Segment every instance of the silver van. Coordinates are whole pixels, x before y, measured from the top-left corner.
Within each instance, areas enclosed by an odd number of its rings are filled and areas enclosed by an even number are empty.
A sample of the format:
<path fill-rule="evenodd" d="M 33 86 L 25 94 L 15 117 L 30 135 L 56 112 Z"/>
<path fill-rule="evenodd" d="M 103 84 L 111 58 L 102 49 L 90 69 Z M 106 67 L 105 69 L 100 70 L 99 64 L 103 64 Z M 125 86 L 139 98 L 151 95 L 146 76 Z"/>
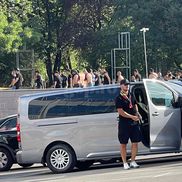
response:
<path fill-rule="evenodd" d="M 23 96 L 19 99 L 17 132 L 19 144 L 19 150 L 16 155 L 18 163 L 47 163 L 47 166 L 55 173 L 67 172 L 72 170 L 75 166 L 82 169 L 91 166 L 94 161 L 105 159 L 112 159 L 120 157 L 120 145 L 117 136 L 118 115 L 115 108 L 115 104 L 114 100 L 120 91 L 119 85 L 108 85 L 88 88 L 68 89 L 62 90 Z M 140 124 L 142 135 L 142 141 L 139 145 L 139 155 L 172 152 L 179 152 L 182 150 L 181 143 L 182 136 L 181 131 L 182 127 L 181 122 L 182 108 L 182 85 L 170 82 L 165 82 L 157 80 L 144 80 L 143 82 L 131 83 L 130 90 L 138 105 L 139 111 L 143 118 Z M 130 155 L 130 145 L 128 145 L 128 155 Z"/>

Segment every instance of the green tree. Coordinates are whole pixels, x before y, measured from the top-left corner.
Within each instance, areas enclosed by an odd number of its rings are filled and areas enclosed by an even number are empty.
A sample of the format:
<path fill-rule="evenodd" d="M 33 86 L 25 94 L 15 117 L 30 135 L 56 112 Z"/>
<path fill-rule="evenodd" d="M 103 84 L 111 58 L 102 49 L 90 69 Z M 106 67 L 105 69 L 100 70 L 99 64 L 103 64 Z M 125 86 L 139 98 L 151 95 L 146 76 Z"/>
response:
<path fill-rule="evenodd" d="M 0 73 L 1 71 L 0 78 L 1 76 L 0 81 L 2 85 L 6 84 L 7 85 L 9 81 L 10 83 L 10 78 L 9 74 L 15 65 L 15 53 L 18 49 L 19 47 L 23 45 L 23 42 L 25 38 L 30 37 L 31 32 L 32 31 L 27 28 L 26 27 L 24 22 L 26 22 L 28 15 L 31 11 L 31 5 L 30 1 L 20 0 L 10 1 L 12 0 L 1 0 L 0 3 L 1 12 L 0 13 L 0 20 L 1 18 L 0 25 Z"/>
<path fill-rule="evenodd" d="M 63 52 L 65 48 L 69 45 L 72 38 L 72 33 L 71 33 L 74 26 L 72 19 L 71 11 L 76 1 L 71 1 L 73 0 L 68 1 L 64 0 L 63 1 L 59 1 L 39 0 L 33 0 L 33 16 L 30 20 L 30 22 L 33 22 L 33 27 L 36 32 L 40 33 L 40 41 L 35 44 L 34 47 L 38 53 L 40 59 L 44 59 L 46 66 L 48 76 L 49 80 L 49 85 L 53 84 L 52 83 L 52 73 L 57 70 L 59 71 L 61 66 L 62 64 L 63 66 L 62 60 Z M 38 27 L 36 26 L 39 25 Z"/>
<path fill-rule="evenodd" d="M 101 0 L 95 0 L 93 1 L 79 1 L 78 6 L 79 11 L 79 15 L 77 19 L 77 21 L 79 29 L 77 36 L 74 42 L 74 47 L 75 49 L 79 49 L 83 58 L 88 61 L 88 65 L 89 65 L 93 68 L 97 68 L 101 65 L 105 65 L 106 66 L 108 65 L 108 61 L 110 58 L 110 51 L 116 43 L 115 38 L 113 39 L 114 34 L 117 38 L 117 30 L 113 31 L 112 26 L 112 17 L 116 8 L 115 3 L 115 1 Z"/>
<path fill-rule="evenodd" d="M 142 27 L 147 27 L 151 29 L 146 33 L 147 41 L 148 55 L 148 59 L 149 67 L 152 67 L 159 71 L 161 70 L 164 72 L 171 69 L 181 69 L 180 63 L 181 59 L 179 53 L 182 47 L 181 48 L 180 42 L 182 41 L 182 37 L 180 31 L 182 27 L 182 23 L 180 20 L 182 13 L 182 3 L 178 0 L 170 0 L 162 1 L 158 0 L 152 1 L 146 1 L 142 0 L 138 1 L 129 0 L 125 0 L 118 4 L 118 9 L 116 17 L 120 17 L 123 19 L 127 17 L 131 17 L 134 27 L 134 32 L 135 36 L 132 37 L 132 45 L 134 52 L 133 59 L 135 59 L 135 64 L 141 61 L 141 55 L 142 49 L 140 49 L 142 43 L 139 37 L 139 31 Z M 136 50 L 140 50 L 137 54 Z"/>

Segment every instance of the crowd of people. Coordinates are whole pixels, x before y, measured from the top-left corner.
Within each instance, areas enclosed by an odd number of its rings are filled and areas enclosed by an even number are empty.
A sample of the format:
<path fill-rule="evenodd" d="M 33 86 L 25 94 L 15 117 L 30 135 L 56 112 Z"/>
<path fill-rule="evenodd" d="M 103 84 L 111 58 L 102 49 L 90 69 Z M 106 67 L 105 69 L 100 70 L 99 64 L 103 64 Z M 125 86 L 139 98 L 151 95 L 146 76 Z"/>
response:
<path fill-rule="evenodd" d="M 66 71 L 60 71 L 62 72 L 55 71 L 52 76 L 53 82 L 52 88 L 72 88 L 85 87 L 89 87 L 101 85 L 111 84 L 111 79 L 108 73 L 105 69 L 95 70 L 93 71 L 92 69 L 88 68 L 87 68 L 82 72 L 80 72 L 76 70 Z M 8 86 L 12 89 L 17 89 L 21 88 L 24 80 L 19 68 L 15 68 L 11 73 L 11 84 Z M 44 83 L 44 81 L 39 71 L 37 70 L 35 71 L 34 80 L 34 84 L 33 88 L 39 89 L 44 88 L 46 87 Z"/>
<path fill-rule="evenodd" d="M 57 88 L 73 88 L 84 87 L 88 87 L 97 86 L 103 84 L 103 85 L 110 84 L 111 84 L 111 79 L 108 73 L 105 69 L 100 69 L 99 71 L 90 69 L 91 68 L 87 68 L 82 72 L 80 72 L 76 70 L 73 70 L 69 73 L 66 75 L 63 71 L 61 74 L 57 72 L 54 75 L 54 83 L 53 87 Z M 57 82 L 60 84 L 59 87 L 58 87 Z"/>
<path fill-rule="evenodd" d="M 163 76 L 161 72 L 156 73 L 153 68 L 150 68 L 149 71 L 149 79 L 155 79 L 164 80 L 166 81 L 175 79 L 180 80 L 182 80 L 182 71 L 180 71 L 173 73 L 170 71 L 169 71 Z"/>
<path fill-rule="evenodd" d="M 87 68 L 82 72 L 80 72 L 76 70 L 66 71 L 60 71 L 62 72 L 55 71 L 53 75 L 53 83 L 52 88 L 72 88 L 85 87 L 89 87 L 101 85 L 111 84 L 111 79 L 108 73 L 105 69 L 100 69 L 99 71 L 90 69 L 91 68 Z M 38 88 L 43 88 L 43 85 L 40 73 L 37 70 L 35 76 L 34 80 L 35 84 L 35 88 L 40 89 Z"/>
<path fill-rule="evenodd" d="M 104 69 L 93 70 L 89 68 L 87 68 L 82 72 L 80 72 L 76 70 L 66 71 L 60 71 L 62 72 L 55 71 L 52 78 L 53 78 L 53 83 L 52 88 L 68 88 L 89 87 L 102 85 L 106 85 L 114 83 L 118 84 L 125 78 L 121 71 L 118 71 L 116 75 L 116 80 L 111 80 L 111 79 L 108 72 Z M 169 71 L 163 76 L 161 72 L 156 73 L 153 68 L 150 68 L 148 78 L 151 79 L 156 79 L 163 80 L 167 81 L 173 79 L 182 79 L 182 73 L 181 71 L 177 72 L 174 74 L 170 71 Z M 17 89 L 21 88 L 24 80 L 22 75 L 20 72 L 19 68 L 17 68 L 11 72 L 11 76 L 12 76 L 10 87 L 13 89 Z M 45 88 L 47 87 L 45 85 L 39 70 L 35 71 L 34 80 L 34 88 L 38 89 Z M 130 81 L 133 82 L 142 81 L 142 79 L 141 75 L 137 69 L 134 69 Z"/>

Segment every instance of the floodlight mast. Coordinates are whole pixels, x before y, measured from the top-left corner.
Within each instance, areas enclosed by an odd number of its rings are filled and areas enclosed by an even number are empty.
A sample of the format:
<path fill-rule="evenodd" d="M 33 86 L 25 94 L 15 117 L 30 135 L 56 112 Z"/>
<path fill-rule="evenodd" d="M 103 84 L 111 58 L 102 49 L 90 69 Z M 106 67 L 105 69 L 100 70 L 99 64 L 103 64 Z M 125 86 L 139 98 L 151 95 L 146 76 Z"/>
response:
<path fill-rule="evenodd" d="M 145 63 L 146 77 L 147 79 L 148 77 L 148 64 L 147 57 L 146 44 L 146 39 L 145 35 L 146 31 L 149 31 L 149 28 L 145 28 L 145 27 L 139 30 L 142 32 L 143 32 L 143 36 L 144 46 L 144 51 Z"/>

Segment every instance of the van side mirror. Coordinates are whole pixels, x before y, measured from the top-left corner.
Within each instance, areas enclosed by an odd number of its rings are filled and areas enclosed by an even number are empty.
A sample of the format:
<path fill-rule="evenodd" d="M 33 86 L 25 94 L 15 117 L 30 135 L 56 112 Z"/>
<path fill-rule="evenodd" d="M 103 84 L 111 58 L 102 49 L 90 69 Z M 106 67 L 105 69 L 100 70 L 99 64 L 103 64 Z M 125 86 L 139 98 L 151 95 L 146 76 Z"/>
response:
<path fill-rule="evenodd" d="M 178 99 L 178 103 L 177 101 L 178 107 L 182 107 L 182 96 L 179 96 Z"/>
<path fill-rule="evenodd" d="M 172 99 L 171 102 L 172 106 L 175 108 L 179 107 L 177 106 L 178 104 L 179 103 L 174 100 L 176 99 Z"/>
<path fill-rule="evenodd" d="M 176 99 L 172 99 L 171 102 L 172 106 L 176 108 L 181 107 L 182 107 L 182 96 L 178 96 Z"/>

